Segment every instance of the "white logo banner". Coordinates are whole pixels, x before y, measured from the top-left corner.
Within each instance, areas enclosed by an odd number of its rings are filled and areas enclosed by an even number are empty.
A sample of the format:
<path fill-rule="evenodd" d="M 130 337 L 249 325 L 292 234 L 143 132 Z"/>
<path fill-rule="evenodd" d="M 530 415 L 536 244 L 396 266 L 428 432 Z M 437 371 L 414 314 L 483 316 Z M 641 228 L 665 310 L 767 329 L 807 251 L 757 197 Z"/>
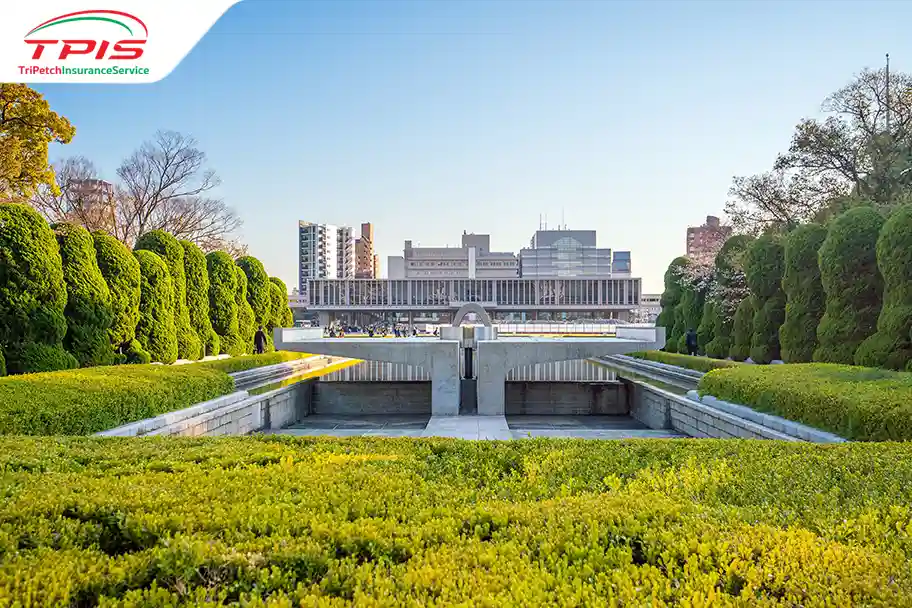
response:
<path fill-rule="evenodd" d="M 224 13 L 240 0 L 68 0 L 14 1 L 5 4 L 0 22 L 0 82 L 46 83 L 51 82 L 84 83 L 143 83 L 161 80 L 171 72 Z"/>

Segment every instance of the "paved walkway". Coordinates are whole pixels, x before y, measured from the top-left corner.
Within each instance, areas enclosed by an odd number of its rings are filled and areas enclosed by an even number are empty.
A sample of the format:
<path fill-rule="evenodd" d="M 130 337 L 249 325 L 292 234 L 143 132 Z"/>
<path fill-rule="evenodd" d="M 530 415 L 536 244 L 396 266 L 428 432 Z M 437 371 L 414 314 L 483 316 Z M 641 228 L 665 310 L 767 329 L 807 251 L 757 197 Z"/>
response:
<path fill-rule="evenodd" d="M 436 417 L 399 415 L 381 416 L 335 416 L 313 415 L 288 428 L 273 432 L 281 435 L 350 437 L 357 436 L 400 437 L 447 437 L 476 440 L 483 439 L 509 440 L 540 437 L 563 438 L 606 439 L 652 438 L 677 438 L 683 436 L 674 432 L 652 430 L 633 419 L 625 416 L 470 416 Z"/>

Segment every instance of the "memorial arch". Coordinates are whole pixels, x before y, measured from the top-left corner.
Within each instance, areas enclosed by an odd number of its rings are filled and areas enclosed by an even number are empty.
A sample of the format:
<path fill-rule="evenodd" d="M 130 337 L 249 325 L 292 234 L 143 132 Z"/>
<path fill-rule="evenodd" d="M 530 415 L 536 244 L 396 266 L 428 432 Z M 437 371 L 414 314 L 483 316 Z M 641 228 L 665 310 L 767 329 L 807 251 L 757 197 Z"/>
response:
<path fill-rule="evenodd" d="M 453 318 L 452 326 L 456 327 L 460 326 L 464 319 L 468 314 L 473 313 L 477 315 L 484 326 L 488 327 L 492 327 L 492 321 L 490 316 L 484 308 L 479 303 L 470 302 L 462 305 L 455 314 Z"/>

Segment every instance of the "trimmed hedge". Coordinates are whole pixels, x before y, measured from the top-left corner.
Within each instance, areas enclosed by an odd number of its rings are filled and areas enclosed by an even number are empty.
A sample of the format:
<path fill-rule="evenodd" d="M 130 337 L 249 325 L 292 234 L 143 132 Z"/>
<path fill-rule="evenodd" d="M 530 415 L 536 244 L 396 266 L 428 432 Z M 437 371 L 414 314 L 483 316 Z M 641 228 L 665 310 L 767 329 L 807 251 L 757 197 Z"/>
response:
<path fill-rule="evenodd" d="M 54 234 L 44 219 L 30 206 L 19 204 L 0 204 L 0 346 L 4 354 L 8 373 L 13 374 L 74 368 L 78 366 L 76 359 L 64 350 L 63 341 L 67 328 L 64 312 L 67 300 L 60 253 Z"/>
<path fill-rule="evenodd" d="M 238 259 L 236 263 L 244 273 L 247 279 L 247 298 L 254 315 L 254 330 L 259 326 L 266 328 L 269 323 L 272 312 L 272 303 L 269 278 L 262 264 L 258 259 L 251 256 L 245 256 Z"/>
<path fill-rule="evenodd" d="M 294 323 L 293 314 L 289 305 L 287 287 L 283 281 L 276 277 L 270 277 L 269 280 L 279 290 L 271 289 L 272 309 L 272 327 L 293 327 Z"/>
<path fill-rule="evenodd" d="M 675 315 L 676 323 L 674 332 L 677 336 L 676 350 L 680 353 L 687 353 L 686 338 L 687 331 L 691 329 L 696 330 L 700 324 L 703 311 L 703 305 L 704 299 L 703 295 L 689 285 L 682 288 L 682 297 L 675 311 Z"/>
<path fill-rule="evenodd" d="M 714 339 L 715 321 L 718 315 L 716 311 L 716 304 L 711 300 L 707 299 L 704 303 L 700 324 L 696 331 L 697 335 L 697 340 L 699 351 L 708 354 L 705 347 Z"/>
<path fill-rule="evenodd" d="M 178 345 L 175 332 L 174 319 L 174 306 L 175 296 L 170 274 L 164 261 L 154 252 L 146 250 L 138 250 L 133 253 L 139 264 L 141 276 L 140 318 L 136 328 L 136 340 L 144 351 L 150 355 L 152 361 L 171 364 L 178 359 Z"/>
<path fill-rule="evenodd" d="M 883 301 L 877 324 L 877 331 L 861 344 L 855 354 L 855 363 L 860 365 L 898 370 L 904 370 L 912 360 L 912 267 L 912 206 L 906 205 L 895 210 L 881 229 L 876 248 L 878 266 L 884 281 Z"/>
<path fill-rule="evenodd" d="M 220 354 L 220 344 L 218 335 L 214 331 L 211 324 L 209 312 L 209 282 L 206 257 L 198 246 L 191 242 L 183 240 L 179 242 L 184 251 L 184 266 L 186 281 L 186 302 L 191 326 L 196 333 L 200 344 L 200 350 L 197 359 L 208 355 L 212 356 Z"/>
<path fill-rule="evenodd" d="M 845 212 L 831 223 L 827 236 L 819 251 L 819 261 L 822 285 L 826 294 L 826 308 L 817 330 L 818 346 L 814 353 L 814 361 L 853 364 L 855 352 L 863 341 L 875 332 L 881 305 L 883 282 L 877 265 L 876 245 L 883 222 L 882 216 L 871 207 L 858 207 Z"/>
<path fill-rule="evenodd" d="M 664 277 L 664 290 L 660 301 L 662 309 L 656 321 L 656 326 L 666 328 L 666 343 L 665 350 L 669 352 L 675 352 L 677 348 L 677 341 L 680 336 L 675 334 L 676 324 L 675 312 L 682 296 L 682 290 L 680 278 L 680 273 L 691 262 L 685 257 L 678 257 L 673 260 L 666 271 Z"/>
<path fill-rule="evenodd" d="M 98 266 L 93 238 L 89 232 L 81 226 L 67 223 L 60 223 L 50 226 L 55 233 L 61 255 L 63 274 L 67 290 L 67 301 L 65 312 L 67 323 L 67 332 L 64 339 L 64 345 L 67 351 L 76 357 L 82 367 L 110 364 L 114 362 L 114 353 L 108 336 L 114 319 L 110 292 Z"/>
<path fill-rule="evenodd" d="M 631 353 L 631 356 L 642 359 L 685 368 L 697 371 L 706 372 L 716 369 L 727 368 L 742 365 L 741 363 L 735 361 L 715 359 L 707 357 L 685 355 L 687 354 L 669 353 L 661 351 L 647 351 L 643 352 Z"/>
<path fill-rule="evenodd" d="M 768 366 L 740 366 L 736 369 L 713 371 L 700 380 L 699 391 L 724 400 L 741 404 L 836 433 L 848 439 L 864 441 L 912 440 L 912 373 L 832 364 L 811 363 Z"/>
<path fill-rule="evenodd" d="M 108 331 L 110 344 L 114 350 L 126 354 L 140 345 L 134 340 L 137 325 L 139 321 L 140 290 L 141 278 L 139 263 L 127 247 L 114 237 L 99 231 L 92 233 L 93 242 L 98 268 L 109 290 L 113 317 L 111 326 Z"/>
<path fill-rule="evenodd" d="M 184 264 L 184 249 L 174 236 L 161 230 L 153 230 L 141 236 L 136 243 L 134 250 L 147 250 L 158 254 L 165 263 L 170 274 L 174 296 L 173 310 L 177 344 L 177 355 L 179 359 L 195 360 L 200 358 L 202 346 L 198 336 L 191 326 L 189 314 L 186 302 L 186 278 Z"/>
<path fill-rule="evenodd" d="M 4 496 L 0 597 L 21 606 L 276 606 L 905 606 L 912 605 L 908 522 L 912 491 L 912 446 L 902 444 L 819 446 L 766 441 L 547 441 L 481 442 L 363 438 L 347 439 L 256 438 L 115 440 L 14 438 L 0 440 L 0 491 Z"/>
<path fill-rule="evenodd" d="M 287 351 L 273 351 L 273 352 L 255 355 L 248 355 L 195 363 L 194 366 L 204 366 L 210 369 L 215 369 L 230 374 L 250 369 L 292 361 L 313 356 L 312 354 L 306 353 Z"/>
<path fill-rule="evenodd" d="M 753 242 L 747 251 L 745 261 L 745 272 L 748 284 L 754 299 L 754 314 L 752 326 L 750 357 L 755 363 L 764 364 L 780 359 L 779 329 L 784 320 L 785 310 L 785 296 L 782 290 L 782 279 L 784 271 L 784 250 L 777 237 L 770 235 L 763 235 Z"/>
<path fill-rule="evenodd" d="M 134 421 L 176 410 L 232 392 L 234 388 L 233 381 L 224 372 L 200 366 L 134 365 L 99 367 L 0 378 L 0 435 L 85 435 L 105 430 Z"/>
<path fill-rule="evenodd" d="M 237 287 L 235 293 L 236 303 L 238 310 L 238 334 L 243 348 L 242 353 L 252 353 L 254 350 L 254 337 L 257 329 L 253 310 L 249 302 L 247 292 L 247 280 L 246 275 L 240 267 L 235 266 L 235 274 Z"/>
<path fill-rule="evenodd" d="M 812 361 L 814 351 L 817 345 L 817 329 L 825 307 L 825 295 L 821 281 L 821 275 L 818 261 L 819 251 L 827 235 L 827 228 L 816 224 L 806 224 L 798 227 L 786 236 L 784 246 L 784 271 L 782 286 L 786 296 L 785 319 L 779 330 L 782 360 L 788 363 L 802 363 Z"/>
<path fill-rule="evenodd" d="M 216 251 L 206 255 L 207 272 L 209 284 L 209 317 L 212 327 L 218 336 L 221 350 L 226 353 L 235 356 L 240 355 L 246 352 L 245 344 L 240 337 L 238 327 L 238 307 L 236 297 L 238 292 L 237 271 L 234 262 L 226 252 Z"/>
<path fill-rule="evenodd" d="M 752 337 L 753 321 L 755 310 L 754 300 L 753 296 L 749 296 L 742 301 L 737 308 L 733 323 L 732 340 L 732 344 L 728 355 L 735 361 L 746 361 L 749 357 Z"/>

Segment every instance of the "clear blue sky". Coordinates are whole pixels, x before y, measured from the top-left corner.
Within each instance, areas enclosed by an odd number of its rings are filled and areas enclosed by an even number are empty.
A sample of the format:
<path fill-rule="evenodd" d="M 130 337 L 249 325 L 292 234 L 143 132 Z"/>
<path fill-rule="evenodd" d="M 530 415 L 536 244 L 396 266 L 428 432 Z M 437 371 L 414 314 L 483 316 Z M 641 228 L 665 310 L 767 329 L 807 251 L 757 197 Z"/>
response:
<path fill-rule="evenodd" d="M 912 63 L 912 4 L 903 2 L 744 1 L 652 2 L 550 0 L 246 0 L 229 11 L 167 79 L 153 85 L 54 85 L 39 88 L 78 128 L 73 144 L 52 149 L 52 158 L 80 154 L 91 158 L 109 180 L 121 159 L 160 128 L 195 135 L 223 180 L 218 192 L 244 219 L 243 238 L 271 273 L 296 286 L 297 220 L 353 225 L 372 220 L 382 265 L 409 239 L 426 246 L 457 243 L 463 230 L 492 234 L 492 249 L 515 250 L 528 243 L 542 213 L 553 227 L 563 217 L 571 229 L 597 229 L 600 246 L 632 250 L 634 272 L 643 277 L 645 292 L 661 291 L 662 274 L 670 259 L 684 252 L 685 226 L 699 224 L 707 214 L 721 214 L 732 175 L 766 171 L 779 151 L 786 150 L 794 124 L 803 116 L 817 115 L 821 100 L 864 67 L 879 67 L 888 51 L 898 71 Z"/>

